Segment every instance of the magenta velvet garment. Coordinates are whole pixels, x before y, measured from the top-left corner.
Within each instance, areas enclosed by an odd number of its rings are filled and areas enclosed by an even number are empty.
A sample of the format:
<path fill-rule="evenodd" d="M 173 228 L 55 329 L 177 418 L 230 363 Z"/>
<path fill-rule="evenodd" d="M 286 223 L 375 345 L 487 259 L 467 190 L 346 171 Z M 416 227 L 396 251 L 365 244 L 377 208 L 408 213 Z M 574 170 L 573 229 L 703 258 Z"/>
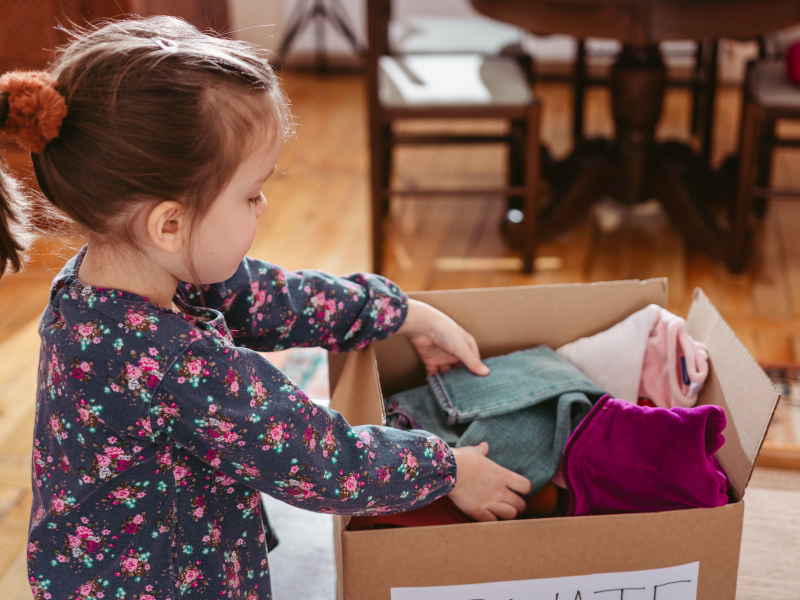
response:
<path fill-rule="evenodd" d="M 654 512 L 686 508 L 715 507 L 727 504 L 727 477 L 713 455 L 724 443 L 723 431 L 727 423 L 723 409 L 715 405 L 669 409 L 645 407 L 605 396 L 599 400 L 568 441 L 563 457 L 563 473 L 569 493 L 568 515 L 593 515 L 638 512 Z"/>

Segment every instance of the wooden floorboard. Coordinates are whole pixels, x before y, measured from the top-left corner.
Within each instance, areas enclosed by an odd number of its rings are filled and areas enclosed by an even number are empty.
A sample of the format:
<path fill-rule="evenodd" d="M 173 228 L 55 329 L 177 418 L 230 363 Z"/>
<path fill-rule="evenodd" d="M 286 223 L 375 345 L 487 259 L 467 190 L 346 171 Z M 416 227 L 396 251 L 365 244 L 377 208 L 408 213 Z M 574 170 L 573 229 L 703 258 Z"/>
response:
<path fill-rule="evenodd" d="M 724 266 L 688 248 L 661 210 L 623 209 L 617 229 L 603 231 L 592 213 L 567 231 L 541 244 L 537 254 L 548 266 L 529 276 L 502 267 L 521 255 L 506 244 L 499 230 L 504 204 L 493 199 L 404 200 L 394 202 L 386 237 L 387 275 L 409 290 L 596 281 L 607 279 L 669 277 L 669 308 L 685 316 L 695 287 L 702 287 L 754 356 L 761 361 L 800 362 L 800 235 L 800 204 L 773 201 L 757 228 L 757 249 L 744 275 L 730 275 Z M 313 268 L 341 274 L 370 269 L 368 151 L 363 79 L 356 75 L 316 77 L 308 74 L 284 73 L 284 82 L 297 117 L 297 135 L 287 148 L 265 192 L 268 202 L 251 254 L 293 268 Z M 50 279 L 72 252 L 59 241 L 37 244 L 29 269 L 0 279 L 0 572 L 0 596 L 5 600 L 28 599 L 24 555 L 30 498 L 30 458 L 38 352 L 36 322 L 46 303 Z M 394 179 L 398 185 L 448 184 L 497 185 L 504 181 L 505 152 L 499 146 L 480 149 L 437 148 L 399 153 Z M 776 529 L 768 511 L 781 512 L 781 501 L 796 509 L 796 496 L 754 494 L 754 518 L 747 517 L 740 598 L 758 598 L 759 572 L 772 572 L 766 561 L 780 549 L 759 546 L 758 532 Z M 571 149 L 571 93 L 567 85 L 547 83 L 535 86 L 543 105 L 542 139 L 554 156 L 564 157 Z M 722 88 L 717 99 L 714 164 L 736 150 L 740 96 L 736 89 Z M 685 90 L 669 90 L 657 135 L 687 140 L 690 98 Z M 593 88 L 588 91 L 585 122 L 587 136 L 613 135 L 607 89 Z M 751 487 L 800 494 L 800 471 L 757 469 Z M 780 151 L 773 165 L 774 183 L 800 186 L 800 152 Z M 769 588 L 776 598 L 794 598 L 780 590 L 799 583 L 782 581 Z M 15 166 L 25 168 L 17 156 Z"/>

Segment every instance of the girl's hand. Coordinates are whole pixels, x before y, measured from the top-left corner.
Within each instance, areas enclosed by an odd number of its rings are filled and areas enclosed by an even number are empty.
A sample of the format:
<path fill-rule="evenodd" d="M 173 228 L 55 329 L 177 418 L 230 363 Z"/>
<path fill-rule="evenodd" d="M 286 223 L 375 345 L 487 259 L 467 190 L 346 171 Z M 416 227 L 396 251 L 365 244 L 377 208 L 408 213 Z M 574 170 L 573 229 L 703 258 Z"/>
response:
<path fill-rule="evenodd" d="M 456 506 L 468 516 L 479 521 L 513 520 L 527 508 L 524 499 L 515 492 L 526 494 L 531 491 L 532 484 L 528 479 L 501 466 L 488 458 L 489 445 L 483 441 L 478 446 L 453 448 L 457 466 L 456 484 L 452 491 L 448 494 Z"/>
<path fill-rule="evenodd" d="M 484 376 L 489 374 L 489 368 L 481 362 L 477 344 L 472 336 L 442 312 L 422 302 L 411 299 L 408 302 L 408 313 L 405 321 L 397 333 L 408 337 L 424 364 L 428 375 L 445 372 L 455 366 L 464 365 L 474 374 Z"/>

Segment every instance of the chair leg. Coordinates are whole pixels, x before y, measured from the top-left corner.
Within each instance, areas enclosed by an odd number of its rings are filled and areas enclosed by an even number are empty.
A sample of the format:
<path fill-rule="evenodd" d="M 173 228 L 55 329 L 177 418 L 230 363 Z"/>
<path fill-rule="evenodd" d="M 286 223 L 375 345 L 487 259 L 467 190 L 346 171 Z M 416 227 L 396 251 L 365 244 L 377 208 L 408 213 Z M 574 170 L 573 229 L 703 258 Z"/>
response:
<path fill-rule="evenodd" d="M 757 173 L 757 182 L 759 187 L 764 188 L 769 188 L 770 182 L 773 147 L 768 144 L 762 144 L 757 157 L 758 164 Z M 760 139 L 769 140 L 775 138 L 776 119 L 764 120 L 761 129 L 762 133 Z M 768 201 L 768 197 L 754 197 L 754 211 L 758 217 L 762 217 L 765 215 Z"/>
<path fill-rule="evenodd" d="M 577 41 L 577 50 L 574 71 L 573 93 L 574 97 L 573 112 L 573 138 L 576 148 L 583 137 L 583 129 L 584 107 L 586 84 L 586 67 L 585 42 L 582 38 Z"/>
<path fill-rule="evenodd" d="M 372 251 L 372 271 L 378 274 L 382 272 L 384 266 L 383 261 L 384 257 L 383 252 L 385 218 L 388 211 L 389 199 L 386 195 L 389 185 L 389 176 L 391 165 L 391 140 L 387 135 L 390 125 L 376 127 L 372 126 L 379 130 L 372 132 L 371 165 L 371 229 Z"/>
<path fill-rule="evenodd" d="M 508 183 L 510 187 L 519 186 L 524 185 L 526 170 L 525 158 L 526 144 L 526 126 L 525 121 L 513 120 L 510 124 L 510 136 L 511 140 L 508 145 Z M 512 197 L 507 198 L 507 209 L 512 209 L 523 210 L 524 206 L 524 197 Z"/>
<path fill-rule="evenodd" d="M 388 190 L 391 186 L 392 142 L 392 129 L 390 123 L 383 128 L 381 133 L 383 141 L 383 153 L 382 157 L 383 163 L 382 167 L 383 169 L 381 184 L 384 190 Z M 390 208 L 390 199 L 387 195 L 382 204 L 382 208 L 384 216 L 388 216 Z"/>
<path fill-rule="evenodd" d="M 530 108 L 526 125 L 525 156 L 525 196 L 523 212 L 523 272 L 527 274 L 533 273 L 535 253 L 538 238 L 537 234 L 538 224 L 539 202 L 538 197 L 540 162 L 540 148 L 539 135 L 540 107 L 538 103 L 533 103 Z"/>
<path fill-rule="evenodd" d="M 699 111 L 701 103 L 701 95 L 703 91 L 703 86 L 705 82 L 703 77 L 704 73 L 704 41 L 700 40 L 697 43 L 697 49 L 695 53 L 695 64 L 693 78 L 691 83 L 692 97 L 691 122 L 690 130 L 693 135 L 698 133 L 700 123 L 699 116 Z"/>
<path fill-rule="evenodd" d="M 768 51 L 767 48 L 767 40 L 765 35 L 760 35 L 757 40 L 759 53 L 758 55 L 759 61 L 767 58 Z"/>
<path fill-rule="evenodd" d="M 741 134 L 740 138 L 739 171 L 735 198 L 731 213 L 729 237 L 729 266 L 732 272 L 737 273 L 743 271 L 746 263 L 749 230 L 748 226 L 752 203 L 752 192 L 759 151 L 758 147 L 764 115 L 764 108 L 754 103 L 747 103 L 744 108 Z"/>
<path fill-rule="evenodd" d="M 700 120 L 702 124 L 701 132 L 701 150 L 703 159 L 705 164 L 709 165 L 711 160 L 713 140 L 713 130 L 717 85 L 718 41 L 714 40 L 709 43 L 710 47 L 709 51 L 710 55 L 705 76 L 705 94 L 706 100 L 703 109 L 703 114 Z"/>

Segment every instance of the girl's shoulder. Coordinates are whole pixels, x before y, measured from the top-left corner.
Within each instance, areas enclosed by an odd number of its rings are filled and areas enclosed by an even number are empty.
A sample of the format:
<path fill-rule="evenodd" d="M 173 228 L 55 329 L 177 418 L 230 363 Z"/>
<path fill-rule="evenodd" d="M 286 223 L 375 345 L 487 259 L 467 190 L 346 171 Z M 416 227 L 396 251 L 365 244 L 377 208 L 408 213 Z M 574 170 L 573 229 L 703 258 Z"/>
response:
<path fill-rule="evenodd" d="M 39 330 L 44 345 L 55 344 L 80 358 L 95 356 L 110 364 L 114 356 L 160 356 L 162 361 L 180 355 L 200 339 L 216 345 L 227 345 L 231 340 L 223 315 L 215 310 L 182 305 L 182 312 L 158 306 L 147 298 L 127 291 L 96 287 L 83 283 L 75 275 L 73 258 L 55 279 L 51 288 L 50 300 L 41 320 Z"/>
<path fill-rule="evenodd" d="M 50 302 L 40 323 L 41 349 L 39 376 L 39 407 L 45 423 L 60 421 L 77 411 L 78 419 L 98 422 L 118 433 L 143 438 L 151 436 L 149 408 L 169 372 L 182 370 L 198 354 L 207 353 L 206 346 L 227 346 L 231 344 L 222 316 L 215 311 L 188 308 L 184 313 L 161 308 L 142 297 L 125 291 L 93 287 L 63 272 L 54 282 Z"/>

